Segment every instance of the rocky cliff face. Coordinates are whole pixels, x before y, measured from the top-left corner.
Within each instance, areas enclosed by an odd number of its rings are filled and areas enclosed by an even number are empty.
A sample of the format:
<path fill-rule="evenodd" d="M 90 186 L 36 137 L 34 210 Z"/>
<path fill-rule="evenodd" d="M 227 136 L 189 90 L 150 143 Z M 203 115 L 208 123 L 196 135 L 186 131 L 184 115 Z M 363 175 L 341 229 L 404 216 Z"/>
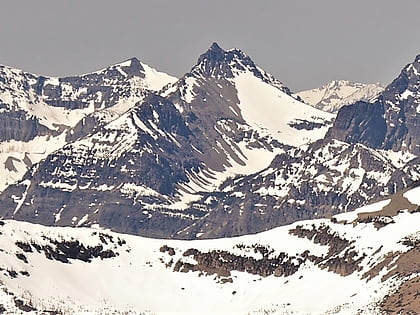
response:
<path fill-rule="evenodd" d="M 419 119 L 420 107 L 419 109 L 420 95 L 419 91 L 420 83 L 420 54 L 414 62 L 406 66 L 401 73 L 398 78 L 393 81 L 384 92 L 380 100 L 385 109 L 385 118 L 388 123 L 387 130 L 382 146 L 385 149 L 400 150 L 412 152 L 414 154 L 419 155 L 420 151 L 420 140 L 418 136 L 420 129 Z"/>
<path fill-rule="evenodd" d="M 419 140 L 417 136 L 419 131 L 419 106 L 420 98 L 419 94 L 420 78 L 420 58 L 418 55 L 413 63 L 406 66 L 399 75 L 383 92 L 374 103 L 358 102 L 339 111 L 335 124 L 328 133 L 327 138 L 333 138 L 352 143 L 356 142 L 365 144 L 373 148 L 397 151 L 409 152 L 415 155 L 419 155 Z"/>
<path fill-rule="evenodd" d="M 234 178 L 227 181 L 221 186 L 219 192 L 206 195 L 191 207 L 200 208 L 206 204 L 211 210 L 209 215 L 182 231 L 179 235 L 188 238 L 198 234 L 204 237 L 230 236 L 253 233 L 277 226 L 301 220 L 320 217 L 329 217 L 334 214 L 349 211 L 371 201 L 396 192 L 404 188 L 408 184 L 420 178 L 420 169 L 418 165 L 418 159 L 414 159 L 412 155 L 399 155 L 399 165 L 395 157 L 391 158 L 384 152 L 375 150 L 360 144 L 350 144 L 334 140 L 327 143 L 317 143 L 306 150 L 293 149 L 277 156 L 267 169 L 252 175 Z"/>

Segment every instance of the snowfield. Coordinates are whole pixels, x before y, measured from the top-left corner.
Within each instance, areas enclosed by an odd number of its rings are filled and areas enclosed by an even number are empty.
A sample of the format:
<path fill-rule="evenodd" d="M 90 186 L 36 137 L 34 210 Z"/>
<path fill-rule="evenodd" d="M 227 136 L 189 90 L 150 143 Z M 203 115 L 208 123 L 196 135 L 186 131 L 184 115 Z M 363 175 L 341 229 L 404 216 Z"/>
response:
<path fill-rule="evenodd" d="M 302 103 L 271 85 L 267 84 L 249 72 L 240 73 L 234 80 L 238 92 L 239 104 L 243 118 L 256 129 L 266 130 L 269 134 L 282 143 L 294 146 L 301 146 L 323 138 L 330 125 L 325 123 L 333 120 L 334 115 L 318 110 L 308 105 Z M 320 127 L 312 129 L 303 129 L 299 130 L 292 127 L 292 123 L 302 121 L 309 123 L 318 123 Z"/>
<path fill-rule="evenodd" d="M 171 313 L 218 314 L 353 314 L 360 311 L 366 314 L 378 314 L 378 304 L 385 295 L 397 289 L 403 278 L 399 277 L 381 278 L 393 270 L 392 263 L 383 265 L 376 272 L 372 272 L 388 255 L 398 253 L 395 257 L 411 249 L 403 240 L 419 240 L 420 212 L 401 211 L 392 222 L 378 229 L 374 222 L 346 223 L 323 219 L 299 222 L 257 234 L 225 239 L 200 240 L 188 241 L 153 239 L 114 233 L 107 230 L 90 228 L 50 227 L 8 220 L 0 228 L 0 284 L 0 304 L 12 314 L 21 312 L 16 303 L 17 299 L 33 308 L 33 314 L 43 311 L 58 310 L 68 313 L 108 314 L 116 312 L 163 314 Z M 211 269 L 186 269 L 190 266 L 199 265 L 195 257 L 187 252 L 191 248 L 203 253 L 225 251 L 237 257 L 259 262 L 286 254 L 289 258 L 285 266 L 291 270 L 290 274 L 263 274 L 232 270 L 227 273 L 212 273 Z M 333 265 L 321 266 L 341 257 L 351 263 L 351 259 L 346 256 L 351 250 L 355 252 L 356 269 L 349 273 L 339 268 L 334 271 Z M 299 237 L 297 233 L 310 230 L 332 236 L 328 243 L 315 241 L 316 237 Z M 348 245 L 345 250 L 333 252 L 334 242 Z M 384 201 L 370 207 L 378 211 L 390 202 Z M 405 193 L 407 197 L 418 196 L 418 187 Z M 322 262 L 303 258 L 309 255 L 320 258 Z M 358 212 L 369 210 L 365 208 L 346 218 L 355 218 Z M 258 249 L 268 249 L 268 254 Z"/>

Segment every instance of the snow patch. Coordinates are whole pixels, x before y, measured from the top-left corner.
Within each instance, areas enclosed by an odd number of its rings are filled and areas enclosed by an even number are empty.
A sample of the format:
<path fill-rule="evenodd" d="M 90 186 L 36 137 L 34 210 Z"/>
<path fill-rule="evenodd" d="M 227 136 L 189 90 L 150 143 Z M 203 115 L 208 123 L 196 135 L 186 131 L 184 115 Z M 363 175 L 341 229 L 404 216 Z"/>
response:
<path fill-rule="evenodd" d="M 389 199 L 385 200 L 368 205 L 361 207 L 354 211 L 346 213 L 343 213 L 333 216 L 338 221 L 352 222 L 358 218 L 358 214 L 361 213 L 370 212 L 374 212 L 382 210 L 385 207 L 390 204 L 391 200 L 392 199 Z"/>
<path fill-rule="evenodd" d="M 407 199 L 408 199 L 410 203 L 415 204 L 420 206 L 420 187 L 416 187 L 416 188 L 410 190 L 405 193 L 404 194 L 403 196 Z"/>
<path fill-rule="evenodd" d="M 333 119 L 334 115 L 320 111 L 308 105 L 302 103 L 273 86 L 269 85 L 253 75 L 251 72 L 243 72 L 233 79 L 238 92 L 238 97 L 240 102 L 239 107 L 243 118 L 255 128 L 258 130 L 268 130 L 271 135 L 280 142 L 286 144 L 294 146 L 300 146 L 314 141 L 323 137 L 327 131 L 329 126 L 326 122 L 330 122 Z M 290 126 L 292 122 L 298 120 L 305 120 L 309 122 L 315 122 L 322 123 L 323 127 L 312 130 L 307 130 L 303 129 L 299 130 Z"/>

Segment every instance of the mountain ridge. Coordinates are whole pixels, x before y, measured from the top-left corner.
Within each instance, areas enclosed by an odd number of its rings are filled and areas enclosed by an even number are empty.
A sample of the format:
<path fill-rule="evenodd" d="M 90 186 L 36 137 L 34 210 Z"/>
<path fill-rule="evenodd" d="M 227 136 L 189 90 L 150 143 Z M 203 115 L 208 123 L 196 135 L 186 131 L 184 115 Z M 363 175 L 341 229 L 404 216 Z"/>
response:
<path fill-rule="evenodd" d="M 57 151 L 28 173 L 22 182 L 7 189 L 0 197 L 0 209 L 5 217 L 55 225 L 88 225 L 99 224 L 119 231 L 155 237 L 202 238 L 240 235 L 257 232 L 299 220 L 331 215 L 352 210 L 376 198 L 398 192 L 420 177 L 416 151 L 395 152 L 382 143 L 385 129 L 397 122 L 395 117 L 383 118 L 383 108 L 416 108 L 416 98 L 408 96 L 402 103 L 393 86 L 399 82 L 416 86 L 417 78 L 411 66 L 404 67 L 413 74 L 410 80 L 395 80 L 373 103 L 359 102 L 340 109 L 334 122 L 332 116 L 300 102 L 285 91 L 282 84 L 257 66 L 247 55 L 236 49 L 226 51 L 213 44 L 198 60 L 189 73 L 157 92 L 149 92 L 146 98 L 127 111 Z M 389 141 L 404 143 L 403 139 L 392 137 Z M 387 121 L 381 128 L 377 128 L 377 117 L 382 124 Z M 367 116 L 363 109 L 372 109 Z"/>
<path fill-rule="evenodd" d="M 281 83 L 261 70 L 240 50 L 224 51 L 219 47 L 211 47 L 208 52 L 203 54 L 190 73 L 156 94 L 151 93 L 141 102 L 112 122 L 107 123 L 94 132 L 86 135 L 52 154 L 25 177 L 21 185 L 12 186 L 0 197 L 3 211 L 7 211 L 7 215 L 50 224 L 94 224 L 98 222 L 115 227 L 118 221 L 122 230 L 156 236 L 175 233 L 179 227 L 205 216 L 208 210 L 190 208 L 189 204 L 205 193 L 212 191 L 228 177 L 239 174 L 250 174 L 267 166 L 278 152 L 282 152 L 290 146 L 298 146 L 318 139 L 323 136 L 331 123 L 332 115 L 317 110 L 300 102 L 284 92 Z M 247 92 L 250 86 L 261 89 L 264 98 L 256 99 Z M 223 63 L 208 63 L 207 56 L 214 54 L 213 49 L 218 54 L 215 58 Z M 172 226 L 167 232 L 162 229 L 162 221 L 166 217 Z M 272 111 L 282 112 L 280 124 L 273 118 Z M 259 103 L 266 108 L 255 115 L 255 106 Z M 81 201 L 89 211 L 80 214 Z M 45 193 L 51 196 L 46 207 Z M 206 76 L 217 68 L 216 76 Z M 116 218 L 117 211 L 126 215 Z M 93 219 L 80 220 L 88 215 Z M 229 73 L 226 78 L 222 71 Z M 133 216 L 140 219 L 133 221 Z M 56 221 L 58 212 L 60 220 Z"/>
<path fill-rule="evenodd" d="M 0 313 L 140 313 L 191 312 L 262 314 L 275 313 L 408 313 L 419 312 L 420 188 L 419 124 L 420 102 L 420 54 L 381 92 L 370 100 L 359 100 L 339 108 L 336 114 L 324 112 L 304 103 L 277 79 L 257 66 L 252 59 L 239 49 L 225 50 L 213 43 L 185 75 L 177 80 L 162 74 L 133 58 L 84 76 L 63 79 L 14 76 L 0 67 L 0 123 L 0 166 L 15 176 L 0 195 Z"/>
<path fill-rule="evenodd" d="M 87 132 L 84 118 L 94 115 L 97 111 L 102 111 L 101 116 L 110 111 L 120 103 L 127 103 L 125 110 L 144 97 L 147 89 L 159 89 L 174 79 L 151 68 L 138 60 L 132 58 L 122 63 L 104 68 L 95 72 L 77 77 L 68 77 L 64 78 L 37 76 L 21 70 L 5 66 L 0 67 L 0 121 L 2 125 L 0 135 L 2 142 L 0 146 L 0 166 L 9 165 L 0 170 L 0 190 L 4 190 L 7 186 L 21 178 L 31 165 L 39 161 L 50 153 L 61 147 L 67 142 Z M 72 130 L 80 122 L 84 125 L 79 132 Z M 122 71 L 123 67 L 129 73 Z M 98 119 L 94 119 L 97 125 Z"/>
<path fill-rule="evenodd" d="M 368 84 L 352 82 L 347 80 L 334 80 L 320 87 L 295 93 L 296 96 L 301 98 L 306 103 L 317 108 L 328 112 L 337 113 L 340 108 L 346 105 L 349 105 L 358 101 L 363 101 L 368 102 L 373 100 L 384 90 L 383 86 L 377 83 L 373 84 Z"/>

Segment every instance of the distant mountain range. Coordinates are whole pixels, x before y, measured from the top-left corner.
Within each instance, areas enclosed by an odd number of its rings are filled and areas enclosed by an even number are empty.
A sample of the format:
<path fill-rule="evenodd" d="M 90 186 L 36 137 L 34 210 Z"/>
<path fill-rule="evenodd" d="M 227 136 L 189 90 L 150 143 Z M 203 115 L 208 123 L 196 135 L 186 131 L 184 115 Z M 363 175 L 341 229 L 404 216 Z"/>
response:
<path fill-rule="evenodd" d="M 128 110 L 107 120 L 95 118 L 105 116 L 102 110 L 86 116 L 68 132 L 67 144 L 49 155 L 27 173 L 20 183 L 8 187 L 1 196 L 0 207 L 5 217 L 17 218 L 21 216 L 30 221 L 46 224 L 73 225 L 86 225 L 97 224 L 114 228 L 119 231 L 152 236 L 173 236 L 187 226 L 199 220 L 208 213 L 209 208 L 197 209 L 191 207 L 191 202 L 202 198 L 203 194 L 213 193 L 227 178 L 238 175 L 248 175 L 267 167 L 277 154 L 322 138 L 331 124 L 334 116 L 302 103 L 292 97 L 290 91 L 280 82 L 257 66 L 249 57 L 239 50 L 224 51 L 214 43 L 207 52 L 201 55 L 196 65 L 184 77 L 164 88 L 158 93 L 151 91 L 137 90 L 148 95 L 132 107 L 126 106 L 127 100 L 135 99 L 136 95 L 117 89 L 111 99 L 121 100 L 104 107 L 108 113 L 115 107 L 123 107 Z M 136 73 L 137 64 L 129 61 L 122 72 L 118 65 L 113 68 L 116 73 Z M 103 81 L 100 72 L 92 74 L 98 83 Z"/>
<path fill-rule="evenodd" d="M 279 81 L 256 65 L 251 58 L 238 49 L 224 50 L 214 43 L 198 60 L 191 70 L 178 80 L 152 69 L 134 58 L 106 69 L 79 77 L 53 79 L 33 76 L 4 66 L 3 108 L 0 118 L 4 121 L 4 167 L 8 186 L 0 196 L 0 212 L 3 217 L 50 225 L 71 226 L 103 226 L 117 231 L 156 237 L 187 238 L 223 237 L 259 232 L 298 220 L 322 217 L 352 210 L 368 202 L 399 191 L 420 178 L 418 163 L 418 128 L 416 122 L 418 102 L 418 58 L 404 69 L 399 77 L 374 98 L 372 103 L 362 101 L 340 108 L 336 116 L 304 104 Z M 342 82 L 329 89 L 330 94 L 341 95 L 346 83 Z"/>
<path fill-rule="evenodd" d="M 420 54 L 387 86 L 336 81 L 320 88 L 295 94 L 239 49 L 224 50 L 214 42 L 185 75 L 178 79 L 156 70 L 134 58 L 89 74 L 63 78 L 42 77 L 0 65 L 0 313 L 62 313 L 93 312 L 99 314 L 126 312 L 149 314 L 170 311 L 202 313 L 231 312 L 258 314 L 283 313 L 420 313 L 418 290 L 419 277 L 420 137 Z"/>
<path fill-rule="evenodd" d="M 296 93 L 296 96 L 301 98 L 306 103 L 324 111 L 336 113 L 342 106 L 352 104 L 358 101 L 363 101 L 367 102 L 372 101 L 385 89 L 381 84 L 367 84 L 351 82 L 346 80 L 335 80 L 327 84 L 326 84 L 321 87 Z"/>

